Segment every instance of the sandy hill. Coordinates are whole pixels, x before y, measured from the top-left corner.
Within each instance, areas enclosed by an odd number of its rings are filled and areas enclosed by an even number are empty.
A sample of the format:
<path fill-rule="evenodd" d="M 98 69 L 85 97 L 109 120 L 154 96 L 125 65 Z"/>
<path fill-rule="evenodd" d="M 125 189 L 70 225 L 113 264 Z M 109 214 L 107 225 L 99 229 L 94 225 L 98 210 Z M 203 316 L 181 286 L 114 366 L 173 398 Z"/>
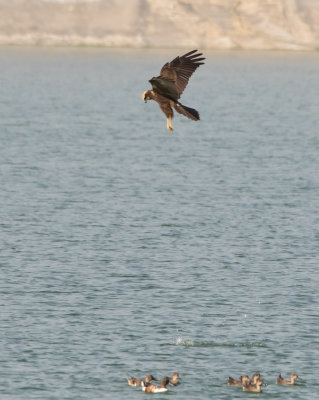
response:
<path fill-rule="evenodd" d="M 319 48 L 319 0 L 8 0 L 0 0 L 0 44 L 40 44 L 49 45 L 53 44 L 121 46 L 144 47 L 142 46 L 230 49 L 274 49 L 313 50 Z"/>

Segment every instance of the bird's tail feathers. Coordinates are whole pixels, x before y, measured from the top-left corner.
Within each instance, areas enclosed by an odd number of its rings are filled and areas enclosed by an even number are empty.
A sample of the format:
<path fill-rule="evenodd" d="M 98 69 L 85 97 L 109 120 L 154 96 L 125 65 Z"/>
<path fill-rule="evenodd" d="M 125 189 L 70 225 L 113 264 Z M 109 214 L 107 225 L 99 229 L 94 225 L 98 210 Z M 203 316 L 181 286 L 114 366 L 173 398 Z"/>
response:
<path fill-rule="evenodd" d="M 194 120 L 195 121 L 199 120 L 200 118 L 198 111 L 194 109 L 183 105 L 179 103 L 175 103 L 174 107 L 177 112 L 185 116 L 190 119 Z"/>

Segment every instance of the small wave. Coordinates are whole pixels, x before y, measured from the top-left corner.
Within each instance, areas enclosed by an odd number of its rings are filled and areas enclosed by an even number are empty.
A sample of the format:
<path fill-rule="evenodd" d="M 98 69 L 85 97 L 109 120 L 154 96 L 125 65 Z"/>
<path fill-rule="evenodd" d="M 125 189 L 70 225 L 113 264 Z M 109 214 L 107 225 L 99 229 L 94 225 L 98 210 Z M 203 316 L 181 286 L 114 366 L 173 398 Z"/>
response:
<path fill-rule="evenodd" d="M 194 346 L 195 344 L 193 340 L 191 339 L 186 339 L 182 337 L 178 336 L 180 337 L 177 337 L 175 344 L 177 345 L 184 346 Z"/>
<path fill-rule="evenodd" d="M 176 340 L 175 344 L 180 346 L 191 347 L 216 347 L 221 345 L 213 342 L 197 342 L 191 339 L 187 339 L 180 337 L 179 336 Z"/>
<path fill-rule="evenodd" d="M 235 348 L 236 347 L 257 348 L 267 348 L 267 346 L 261 343 L 227 343 L 205 342 L 197 342 L 192 339 L 186 338 L 180 336 L 175 340 L 175 345 L 179 346 L 192 347 L 231 347 Z"/>

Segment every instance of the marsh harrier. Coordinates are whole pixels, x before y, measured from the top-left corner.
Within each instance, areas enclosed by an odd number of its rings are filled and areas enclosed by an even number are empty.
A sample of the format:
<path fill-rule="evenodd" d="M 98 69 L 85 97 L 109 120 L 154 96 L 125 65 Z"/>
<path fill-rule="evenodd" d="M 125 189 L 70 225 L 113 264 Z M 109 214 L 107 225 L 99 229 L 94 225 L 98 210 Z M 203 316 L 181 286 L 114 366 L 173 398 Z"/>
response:
<path fill-rule="evenodd" d="M 190 77 L 199 66 L 203 64 L 204 57 L 200 57 L 203 53 L 197 53 L 197 49 L 187 53 L 182 56 L 178 56 L 170 62 L 167 63 L 161 68 L 160 75 L 149 80 L 152 86 L 152 90 L 145 91 L 142 96 L 145 103 L 149 100 L 155 100 L 166 116 L 167 120 L 167 128 L 169 131 L 173 131 L 172 123 L 173 115 L 173 108 L 179 113 L 195 121 L 200 119 L 198 111 L 192 108 L 184 106 L 178 101 L 188 83 Z"/>

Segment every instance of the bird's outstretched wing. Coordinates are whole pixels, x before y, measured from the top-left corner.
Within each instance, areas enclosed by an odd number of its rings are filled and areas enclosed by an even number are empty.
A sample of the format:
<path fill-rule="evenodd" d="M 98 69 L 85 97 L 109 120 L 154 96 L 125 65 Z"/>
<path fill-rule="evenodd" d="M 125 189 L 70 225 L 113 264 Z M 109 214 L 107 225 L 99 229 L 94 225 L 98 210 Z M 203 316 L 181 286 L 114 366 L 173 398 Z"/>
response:
<path fill-rule="evenodd" d="M 200 57 L 203 53 L 196 53 L 198 50 L 193 50 L 180 57 L 178 56 L 173 60 L 165 64 L 162 68 L 158 77 L 152 78 L 149 82 L 152 84 L 153 90 L 159 94 L 176 101 L 179 99 L 188 83 L 190 77 L 199 66 L 203 64 L 204 57 Z"/>

